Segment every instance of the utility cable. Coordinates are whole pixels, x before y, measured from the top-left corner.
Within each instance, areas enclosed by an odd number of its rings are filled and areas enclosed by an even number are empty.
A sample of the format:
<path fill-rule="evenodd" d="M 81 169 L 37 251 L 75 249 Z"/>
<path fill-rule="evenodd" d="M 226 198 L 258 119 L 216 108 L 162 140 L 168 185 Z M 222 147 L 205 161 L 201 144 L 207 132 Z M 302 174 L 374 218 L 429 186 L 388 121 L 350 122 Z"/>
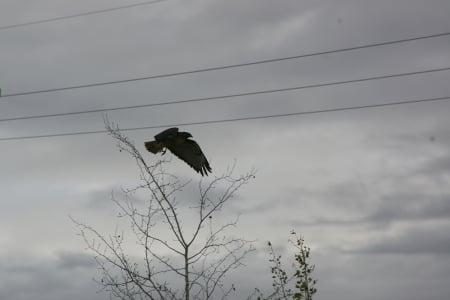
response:
<path fill-rule="evenodd" d="M 0 26 L 0 30 L 12 29 L 13 28 L 22 27 L 39 24 L 52 22 L 57 21 L 74 18 L 90 15 L 98 14 L 125 9 L 141 6 L 153 4 L 165 1 L 166 0 L 152 0 L 154 1 L 149 1 L 138 3 L 115 7 L 104 9 L 69 15 L 58 17 L 39 20 L 21 23 L 14 24 L 10 25 Z"/>
<path fill-rule="evenodd" d="M 30 95 L 43 93 L 47 93 L 68 90 L 78 89 L 109 85 L 133 82 L 138 81 L 177 76 L 198 73 L 243 67 L 254 65 L 270 63 L 289 60 L 298 59 L 329 54 L 363 49 L 382 46 L 402 43 L 420 40 L 449 36 L 450 32 L 447 32 L 438 34 L 422 36 L 404 39 L 363 45 L 326 51 L 303 54 L 293 56 L 271 59 L 254 61 L 250 62 L 206 68 L 170 73 L 142 77 L 138 77 L 127 79 L 92 83 L 77 85 L 48 89 L 21 92 L 6 94 L 4 94 L 1 98 Z"/>
<path fill-rule="evenodd" d="M 12 117 L 0 119 L 0 122 L 45 118 L 84 114 L 102 112 L 122 110 L 153 107 L 156 106 L 172 105 L 186 103 L 221 100 L 232 98 L 248 96 L 282 92 L 321 87 L 354 83 L 368 81 L 399 77 L 446 71 L 450 70 L 450 66 L 445 68 L 431 69 L 412 72 L 392 74 L 386 75 L 362 78 L 350 80 L 329 82 L 285 88 L 239 93 L 224 95 L 209 97 L 195 98 L 180 100 L 165 101 L 161 102 L 137 105 L 108 108 L 96 109 L 77 111 L 48 114 Z"/>
<path fill-rule="evenodd" d="M 446 97 L 439 97 L 422 99 L 408 100 L 392 102 L 354 106 L 325 109 L 308 111 L 304 111 L 288 113 L 266 115 L 235 118 L 192 122 L 169 124 L 119 129 L 121 131 L 134 131 L 139 130 L 163 128 L 181 126 L 185 126 L 209 124 L 242 121 L 262 119 L 284 117 L 295 116 L 324 113 L 342 111 L 364 109 L 382 107 L 401 105 L 417 103 L 444 101 L 450 100 L 450 96 Z M 105 133 L 109 131 L 105 130 L 98 130 L 96 131 L 85 131 L 62 133 L 39 135 L 21 136 L 0 138 L 0 142 L 5 141 L 20 140 L 44 138 L 67 136 L 83 135 Z"/>

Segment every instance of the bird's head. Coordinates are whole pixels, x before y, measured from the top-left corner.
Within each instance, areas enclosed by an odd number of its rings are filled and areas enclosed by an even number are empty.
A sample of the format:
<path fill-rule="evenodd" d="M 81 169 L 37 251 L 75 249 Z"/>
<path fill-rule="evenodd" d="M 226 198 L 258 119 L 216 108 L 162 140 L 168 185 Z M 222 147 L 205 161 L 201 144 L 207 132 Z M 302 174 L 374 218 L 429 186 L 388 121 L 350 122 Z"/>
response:
<path fill-rule="evenodd" d="M 180 136 L 186 139 L 192 137 L 192 135 L 188 132 L 179 132 L 179 136 Z"/>

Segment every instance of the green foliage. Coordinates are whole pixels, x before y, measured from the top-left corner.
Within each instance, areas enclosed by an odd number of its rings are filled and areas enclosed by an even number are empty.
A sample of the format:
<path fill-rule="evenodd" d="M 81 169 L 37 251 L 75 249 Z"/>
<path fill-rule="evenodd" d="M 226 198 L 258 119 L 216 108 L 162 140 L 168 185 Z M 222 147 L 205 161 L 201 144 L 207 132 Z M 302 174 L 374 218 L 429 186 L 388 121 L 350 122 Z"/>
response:
<path fill-rule="evenodd" d="M 298 300 L 311 300 L 313 295 L 318 291 L 315 287 L 317 281 L 311 275 L 315 268 L 315 265 L 311 265 L 309 261 L 310 259 L 310 247 L 305 246 L 303 238 L 295 233 L 295 231 L 290 232 L 295 238 L 295 243 L 292 239 L 290 241 L 294 246 L 297 250 L 297 252 L 294 256 L 295 260 L 295 266 L 296 270 L 294 275 L 296 282 L 295 287 L 297 291 L 294 295 L 293 299 Z"/>
<path fill-rule="evenodd" d="M 315 266 L 310 263 L 310 248 L 305 245 L 303 237 L 297 235 L 295 231 L 291 231 L 292 238 L 288 242 L 295 248 L 294 261 L 292 264 L 293 272 L 289 277 L 287 270 L 286 272 L 282 265 L 282 256 L 276 254 L 270 241 L 268 243 L 270 257 L 269 261 L 271 264 L 271 272 L 273 293 L 266 297 L 258 290 L 256 292 L 258 293 L 257 300 L 267 300 L 271 299 L 280 300 L 285 300 L 289 299 L 296 300 L 312 300 L 313 295 L 317 292 L 317 288 L 315 286 L 317 282 L 312 276 Z"/>

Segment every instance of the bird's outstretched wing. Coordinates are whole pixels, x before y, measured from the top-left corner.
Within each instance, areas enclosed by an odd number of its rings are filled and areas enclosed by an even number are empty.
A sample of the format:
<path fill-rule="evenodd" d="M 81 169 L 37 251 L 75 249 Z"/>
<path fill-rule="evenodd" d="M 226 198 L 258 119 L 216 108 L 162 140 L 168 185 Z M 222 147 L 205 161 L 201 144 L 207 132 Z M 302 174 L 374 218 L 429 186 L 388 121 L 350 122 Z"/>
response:
<path fill-rule="evenodd" d="M 212 170 L 207 159 L 203 153 L 199 145 L 194 141 L 187 138 L 183 143 L 171 144 L 167 146 L 170 151 L 179 158 L 184 161 L 196 171 L 203 176 L 208 174 L 208 172 L 212 172 Z"/>
<path fill-rule="evenodd" d="M 166 142 L 175 139 L 178 133 L 178 128 L 174 127 L 165 130 L 154 136 L 155 140 L 159 142 Z"/>

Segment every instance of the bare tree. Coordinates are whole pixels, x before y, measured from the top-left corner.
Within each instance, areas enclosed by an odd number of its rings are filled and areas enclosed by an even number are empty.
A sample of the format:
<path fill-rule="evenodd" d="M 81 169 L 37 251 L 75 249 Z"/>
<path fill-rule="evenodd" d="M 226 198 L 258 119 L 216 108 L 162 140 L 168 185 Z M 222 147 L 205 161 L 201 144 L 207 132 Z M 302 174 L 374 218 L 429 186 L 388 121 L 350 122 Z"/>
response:
<path fill-rule="evenodd" d="M 140 255 L 132 255 L 127 250 L 128 234 L 123 230 L 116 229 L 114 234 L 105 235 L 98 230 L 77 220 L 72 219 L 80 228 L 80 233 L 88 249 L 93 252 L 96 261 L 102 273 L 98 283 L 113 296 L 122 299 L 226 299 L 233 290 L 233 286 L 225 286 L 223 279 L 228 272 L 242 265 L 243 258 L 253 250 L 251 242 L 242 238 L 230 236 L 230 231 L 236 226 L 238 219 L 222 221 L 216 217 L 226 203 L 233 197 L 237 190 L 254 178 L 254 172 L 236 177 L 232 175 L 234 167 L 229 169 L 226 173 L 207 182 L 201 180 L 198 185 L 199 196 L 194 204 L 187 205 L 176 197 L 183 194 L 184 189 L 190 182 L 182 182 L 175 176 L 166 173 L 164 167 L 167 161 L 159 161 L 151 165 L 147 163 L 132 142 L 120 132 L 118 128 L 106 120 L 105 124 L 109 133 L 117 142 L 120 151 L 129 153 L 135 160 L 138 167 L 141 182 L 136 188 L 123 190 L 126 199 L 119 200 L 113 194 L 112 199 L 119 211 L 118 217 L 127 219 L 131 225 L 132 236 L 141 250 Z M 132 199 L 134 194 L 143 192 L 147 195 L 145 205 L 141 205 Z"/>

